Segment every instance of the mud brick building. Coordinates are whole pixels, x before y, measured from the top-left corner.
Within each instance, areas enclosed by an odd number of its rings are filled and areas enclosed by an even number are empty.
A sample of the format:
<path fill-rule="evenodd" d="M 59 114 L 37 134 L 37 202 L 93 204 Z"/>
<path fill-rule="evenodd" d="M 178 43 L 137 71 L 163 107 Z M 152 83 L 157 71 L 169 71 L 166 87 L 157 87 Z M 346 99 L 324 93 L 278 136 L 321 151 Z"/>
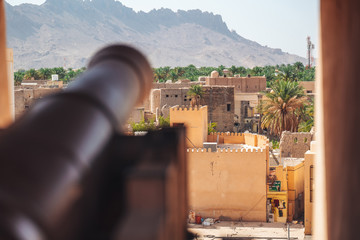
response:
<path fill-rule="evenodd" d="M 208 105 L 208 122 L 217 122 L 217 131 L 233 131 L 234 125 L 234 87 L 230 86 L 208 86 L 204 85 L 202 88 L 204 92 L 203 96 L 201 100 L 201 105 Z M 170 108 L 177 105 L 182 106 L 190 106 L 191 96 L 188 95 L 189 87 L 177 88 L 169 88 L 153 89 L 150 98 L 150 112 L 156 113 L 157 108 L 159 113 L 168 118 Z"/>

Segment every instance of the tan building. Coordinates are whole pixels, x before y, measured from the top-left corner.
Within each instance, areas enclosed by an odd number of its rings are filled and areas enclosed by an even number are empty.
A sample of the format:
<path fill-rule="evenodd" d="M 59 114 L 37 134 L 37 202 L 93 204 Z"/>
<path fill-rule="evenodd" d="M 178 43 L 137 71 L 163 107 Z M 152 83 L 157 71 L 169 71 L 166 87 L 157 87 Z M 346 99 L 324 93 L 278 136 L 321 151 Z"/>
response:
<path fill-rule="evenodd" d="M 213 71 L 210 77 L 206 77 L 204 78 L 206 85 L 215 86 L 234 86 L 234 112 L 237 119 L 238 124 L 238 130 L 243 131 L 247 130 L 257 132 L 257 128 L 259 120 L 259 116 L 257 111 L 257 107 L 260 102 L 261 98 L 260 92 L 265 91 L 266 89 L 266 76 L 256 77 L 232 77 L 232 74 L 228 73 L 224 76 L 219 76 L 219 72 Z"/>
<path fill-rule="evenodd" d="M 263 136 L 252 134 L 218 133 L 207 135 L 207 105 L 199 108 L 190 109 L 174 107 L 170 111 L 170 121 L 172 126 L 183 125 L 187 126 L 186 135 L 186 143 L 189 148 L 187 151 L 187 169 L 189 196 L 189 208 L 197 214 L 204 218 L 209 217 L 224 220 L 257 221 L 265 222 L 267 218 L 266 205 L 267 195 L 266 180 L 269 158 L 269 154 L 268 139 Z M 211 145 L 216 145 L 214 150 L 206 148 Z"/>
<path fill-rule="evenodd" d="M 189 208 L 204 218 L 209 217 L 224 220 L 251 221 L 255 221 L 266 222 L 266 154 L 265 149 L 261 148 L 256 150 L 236 148 L 234 149 L 225 149 L 212 152 L 205 149 L 189 149 L 187 154 L 188 158 L 188 176 L 189 198 Z"/>
<path fill-rule="evenodd" d="M 181 79 L 183 80 L 178 80 L 178 81 L 173 83 L 171 82 L 153 83 L 153 89 L 163 89 L 180 88 L 188 88 L 192 86 L 193 85 L 205 85 L 205 81 L 191 81 L 188 79 Z"/>
<path fill-rule="evenodd" d="M 62 91 L 62 88 L 32 88 L 30 89 L 20 88 L 14 91 L 15 98 L 15 117 L 16 119 L 20 117 L 26 110 L 30 108 L 33 103 L 37 100 L 42 98 L 48 95 L 54 94 L 58 92 Z"/>
<path fill-rule="evenodd" d="M 304 89 L 304 93 L 308 95 L 314 95 L 315 93 L 315 81 L 303 81 L 299 82 L 299 85 L 303 87 Z"/>
<path fill-rule="evenodd" d="M 190 106 L 190 98 L 187 93 L 189 89 L 192 85 L 202 85 L 204 92 L 203 98 L 200 104 L 208 106 L 208 118 L 209 122 L 217 122 L 217 131 L 233 131 L 238 132 L 247 130 L 253 132 L 257 132 L 260 118 L 257 108 L 261 98 L 260 92 L 266 90 L 266 77 L 232 77 L 232 73 L 225 69 L 224 76 L 219 76 L 218 72 L 213 71 L 210 77 L 199 77 L 199 81 L 195 82 L 188 80 L 180 80 L 174 83 L 155 83 L 151 92 L 149 101 L 145 101 L 143 104 L 145 111 L 157 112 L 167 117 L 169 113 L 169 108 L 176 105 L 183 106 Z"/>
<path fill-rule="evenodd" d="M 211 86 L 215 85 L 220 86 L 234 86 L 235 88 L 235 94 L 240 93 L 257 93 L 266 90 L 266 78 L 265 76 L 259 77 L 250 77 L 252 76 L 244 77 L 231 77 L 217 76 L 219 75 L 213 72 L 210 77 L 205 77 L 205 79 L 206 85 L 210 85 Z"/>
<path fill-rule="evenodd" d="M 280 158 L 277 164 L 271 160 L 270 172 L 268 179 L 269 190 L 268 193 L 268 199 L 271 199 L 272 204 L 274 200 L 285 202 L 286 206 L 281 209 L 281 217 L 279 211 L 274 211 L 274 217 L 275 221 L 284 222 L 297 220 L 303 216 L 305 210 L 305 218 L 306 216 L 306 184 L 307 178 L 306 174 L 308 174 L 306 156 L 305 152 L 309 151 L 313 138 L 313 133 L 301 132 L 292 133 L 286 131 L 282 133 L 280 144 Z M 277 185 L 281 185 L 279 189 L 275 189 Z"/>
<path fill-rule="evenodd" d="M 208 122 L 217 122 L 217 131 L 234 131 L 234 87 L 230 86 L 206 86 L 205 84 L 202 88 L 204 93 L 200 104 L 208 106 Z M 169 115 L 169 109 L 174 106 L 189 106 L 191 101 L 191 96 L 188 95 L 189 87 L 180 88 L 176 88 L 172 87 L 170 88 L 153 89 L 150 95 L 150 111 L 156 114 L 157 108 L 159 113 L 166 117 Z"/>
<path fill-rule="evenodd" d="M 23 80 L 21 84 L 22 87 L 25 88 L 40 88 L 38 87 L 47 88 L 63 88 L 63 81 L 59 81 L 43 80 Z"/>

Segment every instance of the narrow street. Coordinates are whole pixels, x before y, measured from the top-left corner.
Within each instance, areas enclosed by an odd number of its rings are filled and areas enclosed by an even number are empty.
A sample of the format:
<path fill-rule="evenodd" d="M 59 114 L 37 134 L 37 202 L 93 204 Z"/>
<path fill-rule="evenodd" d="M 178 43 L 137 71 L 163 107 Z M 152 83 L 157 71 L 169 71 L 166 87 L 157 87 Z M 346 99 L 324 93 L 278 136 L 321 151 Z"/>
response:
<path fill-rule="evenodd" d="M 196 234 L 198 240 L 203 240 L 220 239 L 227 240 L 225 239 L 248 240 L 255 239 L 259 240 L 261 239 L 268 240 L 289 239 L 288 234 L 287 225 L 282 223 L 265 223 L 243 222 L 222 222 L 211 225 L 213 226 L 206 226 L 194 224 L 189 224 L 188 228 L 190 232 Z M 290 224 L 290 239 L 306 240 L 310 240 L 313 238 L 310 236 L 304 236 L 304 226 L 300 224 Z"/>

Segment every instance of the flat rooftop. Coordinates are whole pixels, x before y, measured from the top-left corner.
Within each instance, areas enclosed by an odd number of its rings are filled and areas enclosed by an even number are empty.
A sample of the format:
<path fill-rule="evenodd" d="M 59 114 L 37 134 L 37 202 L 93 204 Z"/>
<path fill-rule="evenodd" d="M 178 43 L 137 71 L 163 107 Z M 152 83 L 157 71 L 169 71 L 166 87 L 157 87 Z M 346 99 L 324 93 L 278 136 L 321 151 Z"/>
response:
<path fill-rule="evenodd" d="M 304 160 L 304 158 L 281 158 L 281 162 L 283 166 L 284 167 L 288 167 L 286 166 L 292 167 L 296 166 L 303 162 Z"/>
<path fill-rule="evenodd" d="M 222 149 L 246 149 L 244 150 L 248 149 L 259 150 L 263 148 L 259 147 L 255 147 L 250 145 L 242 144 L 219 144 L 218 143 L 217 148 Z"/>

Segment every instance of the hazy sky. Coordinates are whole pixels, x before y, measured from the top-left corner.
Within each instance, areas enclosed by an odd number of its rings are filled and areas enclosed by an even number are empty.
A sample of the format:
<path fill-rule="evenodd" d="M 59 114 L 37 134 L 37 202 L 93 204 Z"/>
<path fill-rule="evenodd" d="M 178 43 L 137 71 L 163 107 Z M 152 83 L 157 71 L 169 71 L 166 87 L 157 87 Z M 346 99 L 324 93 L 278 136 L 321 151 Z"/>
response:
<path fill-rule="evenodd" d="M 231 30 L 235 30 L 239 35 L 267 46 L 274 48 L 280 48 L 284 51 L 306 57 L 306 37 L 310 36 L 315 46 L 315 54 L 318 44 L 319 0 L 221 0 L 142 0 L 119 0 L 126 6 L 132 8 L 136 11 L 143 11 L 147 12 L 153 9 L 158 9 L 162 7 L 171 9 L 175 11 L 179 9 L 185 10 L 194 9 L 199 9 L 203 11 L 213 12 L 215 14 L 220 14 L 225 22 Z M 26 3 L 42 4 L 46 0 L 5 0 L 10 4 L 15 5 Z"/>

